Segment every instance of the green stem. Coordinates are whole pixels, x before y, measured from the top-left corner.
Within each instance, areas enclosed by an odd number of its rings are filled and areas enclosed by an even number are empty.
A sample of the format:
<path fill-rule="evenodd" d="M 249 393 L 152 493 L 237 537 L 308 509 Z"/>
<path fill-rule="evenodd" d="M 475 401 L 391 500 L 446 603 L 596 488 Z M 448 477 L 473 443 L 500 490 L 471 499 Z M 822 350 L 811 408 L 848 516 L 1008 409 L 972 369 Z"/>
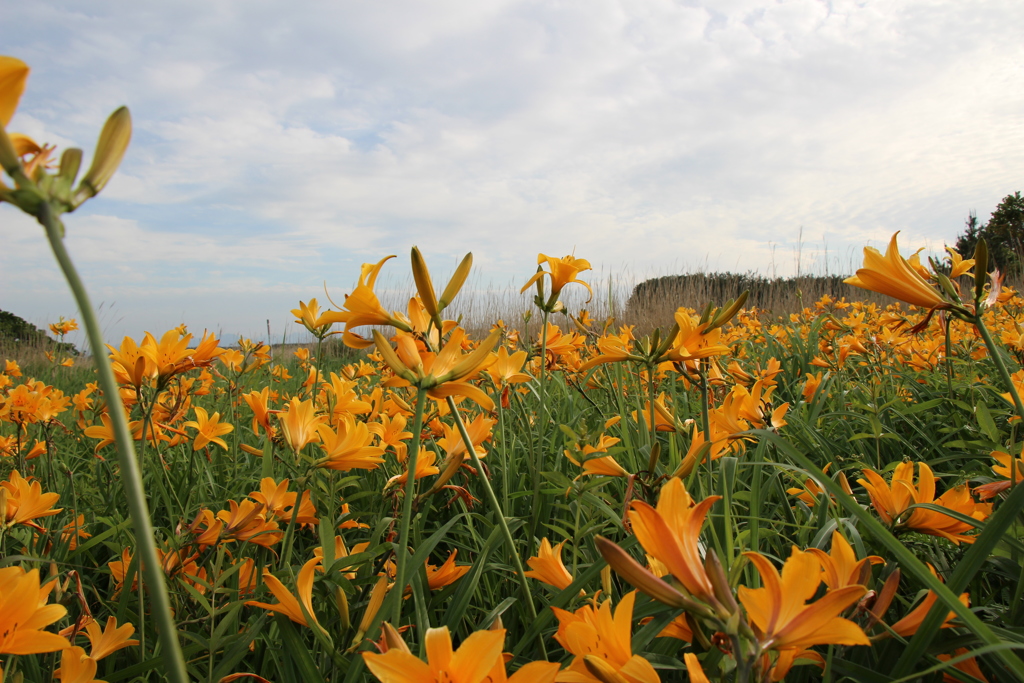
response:
<path fill-rule="evenodd" d="M 1012 377 L 1003 359 L 999 354 L 996 345 L 982 319 L 980 311 L 972 321 L 981 335 L 1005 385 L 1010 393 L 1019 417 L 1024 418 L 1024 404 L 1013 382 Z M 1011 455 L 1010 462 L 1010 484 L 1011 488 L 1016 485 L 1017 475 L 1017 458 Z"/>
<path fill-rule="evenodd" d="M 446 400 L 460 434 L 474 467 L 478 473 L 478 478 L 484 489 L 488 502 L 494 513 L 501 530 L 514 564 L 525 601 L 529 611 L 531 623 L 537 620 L 537 612 L 521 559 L 502 509 L 488 478 L 485 474 L 480 460 L 475 451 L 472 440 L 457 408 L 454 398 L 449 396 Z M 548 659 L 543 638 L 538 633 L 538 641 L 543 658 Z"/>
<path fill-rule="evenodd" d="M 1010 373 L 1003 359 L 998 352 L 998 348 L 993 340 L 989 331 L 983 322 L 981 314 L 978 314 L 972 321 L 976 328 L 979 332 L 997 369 L 1013 400 L 1014 405 L 1020 417 L 1024 420 L 1024 404 L 1014 384 Z"/>
<path fill-rule="evenodd" d="M 426 397 L 426 390 L 418 387 L 417 391 L 413 429 L 413 436 L 407 461 L 408 469 L 400 530 L 396 563 L 396 581 L 393 591 L 397 591 L 398 599 L 395 598 L 391 623 L 397 628 L 400 623 L 402 601 L 401 597 L 409 584 L 408 575 L 408 563 L 409 559 L 408 546 L 410 527 L 413 510 L 413 500 L 416 494 L 416 484 L 415 471 L 419 452 Z"/>
<path fill-rule="evenodd" d="M 157 625 L 167 678 L 175 683 L 188 683 L 188 677 L 173 615 L 164 575 L 157 555 L 153 529 L 140 469 L 115 378 L 106 351 L 99 322 L 85 288 L 63 243 L 62 226 L 47 203 L 42 203 L 37 218 L 45 230 L 47 238 L 75 299 L 91 346 L 101 390 L 106 398 L 116 444 L 122 483 L 127 500 L 145 578 L 150 590 L 149 594 L 152 612 Z"/>
<path fill-rule="evenodd" d="M 952 376 L 951 332 L 952 317 L 946 316 L 945 325 L 945 362 L 947 389 L 948 398 L 953 399 Z"/>
<path fill-rule="evenodd" d="M 657 442 L 657 431 L 655 406 L 657 387 L 655 376 L 657 369 L 655 364 L 647 363 L 648 379 L 649 409 L 649 445 L 651 457 L 649 461 L 648 474 L 648 479 L 653 480 L 655 473 L 655 463 L 653 459 L 654 449 Z"/>
<path fill-rule="evenodd" d="M 545 310 L 542 317 L 541 342 L 540 358 L 539 377 L 539 395 L 541 407 L 541 417 L 546 416 L 546 362 L 547 332 L 549 313 Z"/>
<path fill-rule="evenodd" d="M 709 418 L 709 388 L 705 360 L 701 359 L 698 363 L 698 371 L 700 379 L 701 417 L 705 440 L 709 442 L 711 441 Z"/>
<path fill-rule="evenodd" d="M 283 538 L 282 549 L 278 560 L 277 567 L 279 570 L 283 567 L 288 567 L 291 560 L 298 514 L 301 506 L 301 502 L 306 490 L 311 488 L 309 485 L 309 479 L 312 475 L 311 467 L 302 478 L 296 479 L 297 492 L 296 493 L 296 501 L 293 507 L 291 516 Z"/>

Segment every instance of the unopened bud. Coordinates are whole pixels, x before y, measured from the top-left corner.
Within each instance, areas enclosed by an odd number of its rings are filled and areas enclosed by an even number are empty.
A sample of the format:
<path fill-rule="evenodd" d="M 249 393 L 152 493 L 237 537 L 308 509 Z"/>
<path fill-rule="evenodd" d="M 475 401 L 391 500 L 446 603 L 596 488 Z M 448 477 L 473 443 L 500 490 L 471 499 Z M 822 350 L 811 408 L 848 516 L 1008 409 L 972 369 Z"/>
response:
<path fill-rule="evenodd" d="M 21 163 L 13 144 L 4 127 L 0 124 L 0 165 L 7 174 L 13 177 L 21 170 Z"/>
<path fill-rule="evenodd" d="M 399 650 L 411 654 L 411 652 L 398 630 L 388 622 L 384 622 L 382 625 L 383 638 L 388 650 Z"/>
<path fill-rule="evenodd" d="M 437 298 L 428 269 L 421 253 L 418 248 L 414 246 L 411 252 L 412 271 L 415 283 L 421 300 L 426 311 L 432 318 L 438 315 L 439 309 Z"/>
<path fill-rule="evenodd" d="M 614 570 L 631 584 L 649 596 L 662 603 L 678 608 L 691 608 L 695 603 L 666 582 L 656 576 L 637 562 L 616 544 L 600 536 L 595 536 L 595 543 L 602 556 Z"/>
<path fill-rule="evenodd" d="M 335 601 L 341 622 L 343 631 L 351 627 L 351 622 L 347 595 L 341 587 L 337 587 L 335 590 Z"/>
<path fill-rule="evenodd" d="M 127 107 L 122 106 L 111 114 L 104 126 L 99 138 L 91 166 L 77 189 L 74 200 L 76 206 L 99 193 L 114 175 L 122 160 L 131 138 L 132 128 L 130 113 Z"/>
<path fill-rule="evenodd" d="M 739 610 L 733 592 L 716 552 L 708 547 L 705 557 L 705 572 L 712 585 L 715 597 L 729 614 L 736 614 Z"/>
<path fill-rule="evenodd" d="M 876 600 L 870 611 L 872 618 L 869 627 L 883 618 L 891 603 L 894 597 L 900 581 L 901 573 L 898 567 L 888 576 L 880 591 Z"/>
<path fill-rule="evenodd" d="M 362 635 L 368 631 L 374 619 L 382 604 L 387 592 L 388 586 L 388 576 L 382 575 L 372 590 L 369 601 L 360 623 L 359 630 L 359 634 L 356 640 L 361 640 Z"/>
<path fill-rule="evenodd" d="M 438 303 L 439 311 L 445 309 L 459 292 L 464 284 L 467 278 L 473 263 L 472 253 L 468 253 L 460 263 L 445 289 Z"/>

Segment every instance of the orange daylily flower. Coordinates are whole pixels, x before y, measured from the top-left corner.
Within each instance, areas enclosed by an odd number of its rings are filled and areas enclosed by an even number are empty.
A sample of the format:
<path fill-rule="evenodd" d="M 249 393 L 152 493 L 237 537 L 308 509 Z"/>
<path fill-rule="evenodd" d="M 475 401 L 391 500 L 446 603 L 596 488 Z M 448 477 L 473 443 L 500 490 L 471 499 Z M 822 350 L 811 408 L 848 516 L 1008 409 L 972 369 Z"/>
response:
<path fill-rule="evenodd" d="M 378 468 L 383 461 L 384 448 L 370 445 L 373 438 L 367 423 L 357 422 L 352 416 L 345 416 L 335 422 L 336 430 L 327 424 L 321 424 L 316 427 L 320 440 L 320 446 L 324 452 L 324 457 L 317 461 L 316 466 L 339 471 L 349 471 L 353 469 L 373 470 Z"/>
<path fill-rule="evenodd" d="M 178 329 L 172 329 L 165 333 L 158 343 L 152 333 L 146 332 L 143 342 L 138 349 L 155 370 L 157 375 L 164 378 L 196 368 L 209 366 L 215 358 L 223 353 L 223 349 L 218 348 L 218 341 L 213 335 L 205 335 L 198 346 L 194 350 L 187 347 L 193 335 L 189 334 L 182 336 Z"/>
<path fill-rule="evenodd" d="M 429 590 L 437 590 L 453 583 L 464 576 L 471 569 L 471 565 L 456 565 L 455 560 L 457 556 L 458 550 L 454 549 L 449 555 L 445 562 L 438 566 L 426 564 L 426 573 Z"/>
<path fill-rule="evenodd" d="M 560 672 L 560 665 L 556 662 L 538 661 L 526 663 L 510 676 L 506 675 L 504 656 L 495 665 L 489 673 L 488 677 L 484 679 L 484 683 L 555 683 Z"/>
<path fill-rule="evenodd" d="M 500 346 L 494 356 L 494 360 L 487 366 L 487 371 L 495 385 L 512 384 L 527 382 L 533 380 L 531 376 L 522 372 L 522 368 L 528 355 L 524 349 L 510 354 L 505 346 Z"/>
<path fill-rule="evenodd" d="M 383 265 L 395 255 L 389 255 L 376 264 L 363 264 L 357 286 L 350 295 L 346 295 L 340 314 L 344 318 L 338 322 L 344 322 L 343 343 L 353 348 L 366 348 L 374 342 L 352 333 L 353 328 L 368 325 L 389 325 L 405 331 L 411 331 L 409 320 L 400 313 L 385 310 L 374 292 L 375 282 Z"/>
<path fill-rule="evenodd" d="M 871 470 L 864 470 L 865 479 L 857 480 L 868 491 L 872 504 L 879 516 L 886 524 L 948 539 L 956 544 L 960 542 L 973 543 L 975 537 L 965 535 L 973 526 L 942 513 L 918 508 L 914 509 L 908 518 L 902 520 L 902 515 L 911 505 L 926 503 L 948 508 L 980 521 L 986 519 L 991 509 L 991 505 L 975 503 L 966 484 L 947 490 L 939 499 L 935 498 L 935 478 L 928 464 L 919 463 L 918 485 L 913 484 L 915 463 L 904 462 L 897 465 L 893 473 L 890 485 L 885 482 L 880 475 Z"/>
<path fill-rule="evenodd" d="M 547 262 L 550 271 L 540 270 L 527 281 L 520 291 L 524 292 L 545 276 L 549 276 L 551 288 L 550 300 L 552 304 L 562 290 L 568 283 L 577 283 L 583 285 L 590 294 L 589 302 L 593 295 L 593 291 L 589 284 L 576 278 L 580 272 L 592 269 L 590 263 L 584 259 L 578 259 L 571 255 L 560 258 L 550 257 L 539 253 L 537 262 L 539 266 Z"/>
<path fill-rule="evenodd" d="M 822 579 L 829 588 L 833 590 L 853 585 L 866 586 L 870 575 L 870 564 L 884 564 L 884 559 L 878 556 L 869 556 L 858 561 L 852 547 L 838 531 L 833 530 L 831 552 L 827 553 L 817 548 L 809 548 L 808 552 L 813 553 L 819 560 L 822 571 Z"/>
<path fill-rule="evenodd" d="M 619 438 L 602 435 L 596 445 L 585 444 L 582 449 L 582 463 L 573 456 L 570 450 L 564 450 L 564 455 L 575 465 L 583 468 L 582 475 L 601 475 L 627 477 L 630 473 L 623 468 L 611 455 L 600 456 L 594 457 L 599 453 L 606 453 L 608 449 L 620 442 Z"/>
<path fill-rule="evenodd" d="M 479 458 L 484 458 L 488 452 L 481 445 L 492 438 L 492 429 L 498 421 L 481 414 L 470 421 L 464 421 L 466 430 L 472 441 L 475 452 Z M 437 445 L 445 449 L 447 458 L 468 455 L 468 450 L 457 427 L 443 424 L 444 437 L 437 439 Z"/>
<path fill-rule="evenodd" d="M 412 438 L 412 433 L 405 430 L 408 424 L 408 419 L 403 415 L 399 414 L 392 416 L 381 414 L 379 423 L 371 424 L 370 429 L 379 436 L 381 447 L 388 446 L 392 447 L 399 462 L 404 462 L 407 454 L 407 446 L 404 442 Z"/>
<path fill-rule="evenodd" d="M 764 587 L 755 590 L 742 585 L 738 590 L 738 596 L 759 636 L 763 650 L 804 649 L 818 644 L 870 645 L 869 639 L 856 624 L 838 615 L 859 600 L 867 591 L 862 585 L 853 585 L 831 590 L 811 604 L 806 604 L 815 594 L 821 582 L 821 568 L 814 554 L 801 551 L 794 546 L 790 557 L 783 566 L 781 575 L 766 557 L 755 552 L 744 553 L 753 563 L 761 576 Z"/>
<path fill-rule="evenodd" d="M 41 630 L 65 616 L 67 610 L 62 605 L 46 603 L 49 594 L 57 583 L 52 581 L 41 589 L 38 568 L 27 572 L 18 565 L 0 568 L 0 654 L 24 655 L 58 651 L 70 647 L 68 640 L 56 634 Z"/>
<path fill-rule="evenodd" d="M 463 345 L 468 342 L 465 331 L 460 328 L 455 328 L 446 343 L 437 354 L 422 349 L 414 336 L 400 331 L 396 334 L 397 350 L 377 331 L 373 331 L 374 341 L 385 362 L 397 375 L 387 383 L 391 386 L 406 386 L 411 385 L 426 389 L 429 396 L 436 399 L 441 399 L 451 396 L 463 396 L 476 403 L 489 412 L 494 409 L 494 404 L 490 397 L 480 389 L 466 381 L 482 367 L 500 336 L 500 331 L 494 331 L 470 353 L 462 354 Z"/>
<path fill-rule="evenodd" d="M 559 628 L 555 638 L 568 651 L 576 657 L 559 678 L 570 681 L 601 683 L 605 681 L 624 681 L 628 683 L 660 683 L 660 678 L 651 664 L 641 656 L 632 654 L 631 647 L 631 629 L 633 608 L 636 596 L 636 590 L 623 596 L 613 613 L 611 600 L 607 600 L 598 608 L 587 605 L 572 613 L 556 608 L 552 608 L 559 620 Z"/>
<path fill-rule="evenodd" d="M 897 634 L 905 638 L 914 635 L 938 598 L 935 592 L 929 590 L 924 599 L 904 617 L 892 625 L 891 629 Z M 953 627 L 951 622 L 956 616 L 956 612 L 950 611 L 943 620 L 941 628 Z M 969 605 L 969 593 L 963 593 L 957 598 L 965 607 Z"/>
<path fill-rule="evenodd" d="M 504 630 L 490 630 L 476 631 L 463 641 L 457 651 L 453 651 L 448 627 L 428 628 L 424 638 L 428 661 L 424 662 L 406 650 L 393 647 L 383 654 L 363 652 L 362 656 L 368 669 L 383 683 L 418 683 L 440 681 L 452 683 L 483 683 L 498 661 L 502 661 L 502 648 L 505 635 Z"/>
<path fill-rule="evenodd" d="M 254 434 L 259 434 L 259 427 L 262 427 L 265 433 L 272 435 L 273 431 L 269 421 L 270 412 L 269 407 L 270 395 L 270 391 L 269 387 L 264 387 L 260 392 L 254 391 L 242 395 L 242 397 L 253 412 L 252 430 Z"/>
<path fill-rule="evenodd" d="M 806 380 L 801 389 L 801 393 L 805 401 L 810 401 L 817 391 L 823 380 L 823 372 L 819 372 L 815 374 L 806 373 Z"/>
<path fill-rule="evenodd" d="M 249 497 L 263 505 L 267 514 L 273 515 L 277 519 L 287 523 L 291 520 L 297 495 L 294 491 L 289 493 L 288 488 L 290 482 L 287 478 L 278 483 L 272 477 L 267 477 L 260 480 L 260 490 L 251 492 Z M 315 509 L 310 499 L 310 494 L 308 490 L 303 492 L 299 510 L 296 519 L 296 523 L 301 525 L 318 523 Z"/>
<path fill-rule="evenodd" d="M 0 56 L 0 125 L 6 128 L 15 112 L 26 83 L 30 70 L 26 64 L 17 58 L 6 56 Z"/>
<path fill-rule="evenodd" d="M 599 354 L 581 365 L 579 369 L 582 372 L 602 364 L 620 362 L 630 360 L 641 361 L 645 360 L 643 356 L 635 355 L 631 348 L 632 336 L 627 334 L 613 335 L 608 334 L 597 339 L 597 346 Z"/>
<path fill-rule="evenodd" d="M 416 468 L 414 478 L 418 480 L 424 477 L 440 473 L 440 469 L 436 465 L 437 454 L 433 451 L 428 451 L 425 447 L 421 447 L 417 459 Z M 390 478 L 385 486 L 385 490 L 395 485 L 400 484 L 404 485 L 408 479 L 408 468 L 401 474 Z"/>
<path fill-rule="evenodd" d="M 1010 488 L 1013 484 L 1020 484 L 1024 479 L 1024 449 L 1022 449 L 1021 455 L 1015 459 L 1008 453 L 1001 451 L 992 451 L 990 455 L 1000 464 L 992 466 L 992 471 L 1003 479 L 976 487 L 975 491 L 981 500 L 987 500 L 993 498 L 999 493 Z"/>
<path fill-rule="evenodd" d="M 54 148 L 48 145 L 40 146 L 29 137 L 15 132 L 7 133 L 6 129 L 17 108 L 20 98 L 23 93 L 30 70 L 26 64 L 17 58 L 6 56 L 0 56 L 0 133 L 6 140 L 5 147 L 9 144 L 17 160 L 4 157 L 3 164 L 4 168 L 18 160 L 22 162 L 23 171 L 31 179 L 38 168 L 48 165 Z M 7 188 L 0 180 L 0 191 Z"/>
<path fill-rule="evenodd" d="M 574 579 L 563 563 L 561 557 L 561 551 L 566 541 L 564 541 L 552 547 L 547 537 L 543 537 L 537 556 L 527 559 L 530 570 L 525 575 L 562 590 L 568 587 Z"/>
<path fill-rule="evenodd" d="M 315 408 L 311 400 L 302 401 L 297 397 L 293 397 L 286 408 L 279 416 L 279 423 L 285 439 L 292 451 L 297 454 L 308 444 L 320 440 L 315 427 L 323 422 L 323 418 L 315 413 Z"/>
<path fill-rule="evenodd" d="M 974 276 L 970 271 L 975 265 L 975 259 L 963 259 L 961 255 L 952 247 L 946 246 L 945 249 L 949 255 L 950 259 L 951 271 L 949 276 L 950 280 L 955 282 L 958 277 L 965 276 Z"/>
<path fill-rule="evenodd" d="M 692 683 L 710 683 L 710 682 L 701 665 L 699 660 L 695 654 L 691 652 L 684 653 L 684 661 L 690 681 Z"/>
<path fill-rule="evenodd" d="M 988 681 L 988 679 L 981 670 L 976 658 L 972 656 L 952 665 L 955 669 L 972 676 L 982 681 Z M 951 659 L 955 656 L 958 657 L 966 654 L 970 651 L 966 648 L 956 648 L 953 655 L 945 654 L 940 654 L 936 657 L 941 661 L 947 661 Z M 943 676 L 943 683 L 959 683 L 960 679 L 944 673 Z"/>
<path fill-rule="evenodd" d="M 3 528 L 9 528 L 18 524 L 37 525 L 31 524 L 32 520 L 55 515 L 61 512 L 64 508 L 52 509 L 52 505 L 59 500 L 59 493 L 43 493 L 39 481 L 30 481 L 20 476 L 19 471 L 13 470 L 7 481 L 0 481 L 0 496 L 6 503 L 0 511 L 4 516 L 0 523 Z"/>
<path fill-rule="evenodd" d="M 319 338 L 326 336 L 331 326 L 336 323 L 345 322 L 346 316 L 342 313 L 328 310 L 321 314 L 316 298 L 310 300 L 309 304 L 300 301 L 298 309 L 292 309 L 291 313 L 297 317 L 296 322 L 301 324 L 315 336 Z"/>
<path fill-rule="evenodd" d="M 113 616 L 109 616 L 103 629 L 94 619 L 87 622 L 84 628 L 91 645 L 90 657 L 97 661 L 123 648 L 138 645 L 139 641 L 131 638 L 136 628 L 128 622 L 117 627 L 117 619 Z"/>
<path fill-rule="evenodd" d="M 804 482 L 803 488 L 795 487 L 789 488 L 785 491 L 791 495 L 795 496 L 810 507 L 814 507 L 818 502 L 823 490 L 813 478 L 807 478 Z M 837 480 L 846 494 L 853 496 L 853 491 L 844 472 L 839 472 Z M 827 473 L 831 463 L 825 465 L 823 472 Z"/>
<path fill-rule="evenodd" d="M 80 538 L 90 538 L 92 535 L 85 531 L 85 525 L 84 514 L 78 514 L 76 518 L 64 525 L 61 534 L 61 541 L 68 543 L 68 549 L 72 551 L 76 549 Z"/>
<path fill-rule="evenodd" d="M 216 411 L 211 418 L 205 409 L 198 406 L 193 407 L 197 420 L 184 422 L 184 427 L 190 427 L 198 430 L 193 445 L 193 450 L 197 451 L 212 443 L 217 445 L 226 451 L 229 450 L 227 443 L 220 437 L 234 431 L 233 425 L 226 423 L 220 423 L 220 414 Z"/>
<path fill-rule="evenodd" d="M 294 622 L 304 626 L 310 626 L 302 608 L 305 607 L 305 611 L 319 626 L 312 604 L 312 591 L 315 568 L 321 562 L 321 558 L 315 557 L 305 563 L 299 572 L 296 582 L 296 587 L 298 599 L 274 576 L 264 567 L 263 580 L 279 602 L 271 604 L 255 601 L 247 601 L 244 605 L 258 607 L 285 615 Z"/>
<path fill-rule="evenodd" d="M 263 513 L 263 505 L 246 499 L 240 504 L 233 500 L 229 500 L 229 510 L 222 510 L 216 514 L 216 519 L 224 523 L 223 533 L 225 537 L 245 542 L 249 542 L 268 548 L 283 539 L 284 532 L 280 531 L 276 521 L 266 519 Z"/>
<path fill-rule="evenodd" d="M 932 310 L 953 307 L 909 262 L 900 255 L 897 243 L 898 232 L 892 236 L 884 257 L 876 248 L 864 247 L 864 267 L 858 270 L 855 275 L 843 280 L 846 284 L 887 295 L 910 304 Z"/>
<path fill-rule="evenodd" d="M 98 667 L 96 659 L 85 654 L 84 648 L 73 646 L 62 650 L 60 668 L 54 671 L 53 677 L 58 679 L 63 683 L 104 683 L 94 678 Z"/>
<path fill-rule="evenodd" d="M 725 354 L 729 352 L 729 347 L 721 343 L 722 327 L 716 327 L 708 331 L 711 322 L 700 323 L 700 318 L 691 314 L 685 307 L 680 307 L 674 315 L 675 322 L 679 330 L 671 346 L 662 357 L 663 360 L 681 363 Z"/>
<path fill-rule="evenodd" d="M 643 501 L 631 501 L 628 515 L 637 538 L 647 553 L 664 564 L 690 595 L 710 605 L 718 604 L 712 584 L 705 571 L 702 557 L 698 547 L 700 531 L 707 513 L 720 496 L 709 497 L 695 505 L 680 478 L 672 478 L 662 488 L 656 509 Z"/>

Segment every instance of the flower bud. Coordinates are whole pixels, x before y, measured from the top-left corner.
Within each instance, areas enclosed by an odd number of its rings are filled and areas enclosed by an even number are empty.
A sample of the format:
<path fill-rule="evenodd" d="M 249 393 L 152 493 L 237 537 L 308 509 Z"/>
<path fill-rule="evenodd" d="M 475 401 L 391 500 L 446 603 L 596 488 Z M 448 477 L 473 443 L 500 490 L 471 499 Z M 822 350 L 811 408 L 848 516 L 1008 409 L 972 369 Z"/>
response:
<path fill-rule="evenodd" d="M 76 206 L 99 193 L 105 186 L 116 171 L 120 164 L 130 141 L 132 129 L 130 113 L 127 107 L 122 106 L 110 115 L 100 135 L 91 166 L 76 191 L 74 201 Z"/>
<path fill-rule="evenodd" d="M 13 144 L 5 129 L 0 124 L 0 167 L 9 175 L 13 177 L 21 168 L 21 163 Z"/>
<path fill-rule="evenodd" d="M 346 592 L 340 587 L 335 588 L 335 601 L 341 622 L 342 628 L 346 631 L 351 625 L 349 607 Z"/>
<path fill-rule="evenodd" d="M 473 262 L 472 253 L 468 253 L 460 263 L 445 289 L 438 303 L 439 311 L 447 307 L 459 292 L 464 284 L 467 278 Z"/>
<path fill-rule="evenodd" d="M 631 584 L 649 596 L 660 602 L 676 608 L 689 608 L 694 605 L 694 601 L 688 598 L 669 584 L 656 576 L 637 562 L 616 544 L 600 536 L 595 536 L 595 543 L 602 556 L 614 570 Z"/>
<path fill-rule="evenodd" d="M 432 318 L 438 315 L 439 309 L 437 298 L 428 269 L 421 253 L 418 248 L 414 246 L 411 253 L 412 269 L 414 280 L 421 300 L 426 311 Z"/>
<path fill-rule="evenodd" d="M 369 601 L 360 623 L 357 635 L 354 642 L 359 642 L 369 629 L 385 598 L 388 588 L 388 576 L 382 575 L 372 590 Z"/>
<path fill-rule="evenodd" d="M 410 650 L 397 629 L 388 622 L 383 622 L 382 627 L 383 637 L 389 651 L 392 650 L 399 650 L 411 654 Z"/>

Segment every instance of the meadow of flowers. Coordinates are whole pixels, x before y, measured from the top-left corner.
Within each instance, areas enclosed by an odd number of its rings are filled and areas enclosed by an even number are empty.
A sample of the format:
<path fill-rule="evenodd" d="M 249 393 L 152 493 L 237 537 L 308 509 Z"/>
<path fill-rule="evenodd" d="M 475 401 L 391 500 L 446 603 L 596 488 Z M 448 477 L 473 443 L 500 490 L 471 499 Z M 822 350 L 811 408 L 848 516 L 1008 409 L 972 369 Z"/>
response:
<path fill-rule="evenodd" d="M 1024 680 L 1024 501 L 1020 395 L 1024 390 L 1024 306 L 988 265 L 984 242 L 971 260 L 953 252 L 941 263 L 901 257 L 894 236 L 885 254 L 866 248 L 864 265 L 848 283 L 900 300 L 889 305 L 826 297 L 787 317 L 744 307 L 744 301 L 686 302 L 656 327 L 641 329 L 567 308 L 562 290 L 585 287 L 586 260 L 541 256 L 523 291 L 535 293 L 532 318 L 515 326 L 494 319 L 472 338 L 451 316 L 473 262 L 469 255 L 440 290 L 416 248 L 409 265 L 415 285 L 402 311 L 383 307 L 374 286 L 392 256 L 368 265 L 341 304 L 325 311 L 313 298 L 291 312 L 313 341 L 285 358 L 258 341 L 225 341 L 181 327 L 104 347 L 85 291 L 62 244 L 61 216 L 97 193 L 115 171 L 131 133 L 126 109 L 115 112 L 100 138 L 96 160 L 77 189 L 75 150 L 65 150 L 55 172 L 47 161 L 53 150 L 5 131 L 27 72 L 18 61 L 0 57 L 0 161 L 15 187 L 0 186 L 0 198 L 38 217 L 75 294 L 94 353 L 92 365 L 57 354 L 32 369 L 7 359 L 0 377 L 0 681 L 189 680 L 535 682 Z M 50 329 L 60 341 L 79 323 L 61 318 Z M 328 357 L 339 338 L 352 354 Z"/>

